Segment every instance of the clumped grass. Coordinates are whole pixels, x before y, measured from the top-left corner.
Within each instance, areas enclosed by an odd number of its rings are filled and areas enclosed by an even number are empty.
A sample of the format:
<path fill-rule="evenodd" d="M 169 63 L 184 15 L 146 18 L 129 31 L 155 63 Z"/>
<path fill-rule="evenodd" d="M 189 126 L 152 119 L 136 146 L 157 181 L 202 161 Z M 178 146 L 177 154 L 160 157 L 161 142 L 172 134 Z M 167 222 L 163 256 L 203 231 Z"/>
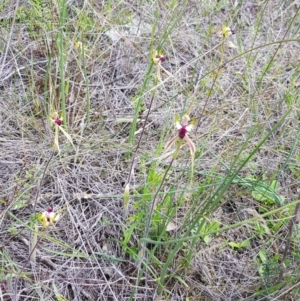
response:
<path fill-rule="evenodd" d="M 0 130 L 0 252 L 1 256 L 0 295 L 3 300 L 224 300 L 296 300 L 300 299 L 299 282 L 299 181 L 300 177 L 299 126 L 299 6 L 297 1 L 159 1 L 7 0 L 0 4 Z M 195 146 L 186 137 L 187 114 L 194 126 L 187 134 Z M 179 122 L 180 131 L 176 130 L 175 121 Z"/>

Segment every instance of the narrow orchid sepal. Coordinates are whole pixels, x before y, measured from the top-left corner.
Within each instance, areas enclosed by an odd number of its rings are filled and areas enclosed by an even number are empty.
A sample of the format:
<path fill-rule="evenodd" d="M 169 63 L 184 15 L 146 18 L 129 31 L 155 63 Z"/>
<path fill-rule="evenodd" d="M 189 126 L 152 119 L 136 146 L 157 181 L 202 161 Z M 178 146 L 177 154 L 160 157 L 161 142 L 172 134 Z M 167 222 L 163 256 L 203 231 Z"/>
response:
<path fill-rule="evenodd" d="M 165 147 L 165 151 L 167 151 L 173 144 L 178 138 L 178 136 L 176 136 L 174 137 L 166 143 Z"/>
<path fill-rule="evenodd" d="M 191 156 L 194 156 L 196 151 L 195 145 L 194 144 L 190 138 L 186 135 L 184 139 L 185 139 L 188 145 L 190 150 Z"/>

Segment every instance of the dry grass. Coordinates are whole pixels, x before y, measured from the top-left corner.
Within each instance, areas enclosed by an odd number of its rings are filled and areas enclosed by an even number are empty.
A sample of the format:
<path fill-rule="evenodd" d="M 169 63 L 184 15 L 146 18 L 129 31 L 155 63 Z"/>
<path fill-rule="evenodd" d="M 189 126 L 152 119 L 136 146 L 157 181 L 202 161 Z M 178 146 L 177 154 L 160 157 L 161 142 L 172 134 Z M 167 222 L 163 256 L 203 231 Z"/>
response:
<path fill-rule="evenodd" d="M 131 157 L 141 130 L 154 87 L 154 72 L 148 75 L 150 49 L 161 44 L 166 60 L 162 65 L 169 73 L 163 72 L 140 146 L 136 154 L 130 186 L 136 195 L 146 187 L 151 163 L 159 156 L 164 145 L 174 134 L 173 119 L 175 114 L 183 114 L 191 104 L 191 115 L 196 118 L 199 127 L 191 136 L 197 147 L 193 187 L 189 187 L 189 151 L 183 151 L 172 167 L 164 188 L 165 194 L 170 188 L 175 191 L 173 198 L 180 197 L 182 188 L 189 195 L 192 188 L 196 196 L 192 200 L 195 206 L 211 195 L 234 160 L 241 164 L 290 107 L 291 112 L 239 173 L 240 178 L 251 176 L 269 183 L 276 178 L 279 182 L 278 192 L 287 204 L 299 199 L 299 145 L 297 136 L 299 124 L 299 1 L 189 1 L 184 4 L 176 1 L 69 1 L 64 31 L 67 129 L 75 144 L 75 150 L 60 133 L 60 153 L 53 151 L 54 131 L 49 119 L 54 110 L 61 111 L 61 74 L 59 70 L 59 9 L 56 1 L 46 1 L 50 6 L 34 7 L 33 1 L 10 1 L 0 4 L 1 39 L 0 44 L 0 209 L 1 272 L 0 277 L 0 300 L 129 300 L 140 275 L 134 258 L 124 250 L 122 242 L 132 223 L 125 219 L 123 207 L 123 192 L 130 170 Z M 276 300 L 298 300 L 300 292 L 295 284 L 298 280 L 298 237 L 295 231 L 291 250 L 281 286 L 257 296 L 253 295 L 276 284 L 277 275 L 270 266 L 270 279 L 259 274 L 259 253 L 264 248 L 270 259 L 284 252 L 289 219 L 293 214 L 293 209 L 280 228 L 273 230 L 270 224 L 284 216 L 279 214 L 257 220 L 270 226 L 270 234 L 257 235 L 254 224 L 246 221 L 257 214 L 276 208 L 256 201 L 249 188 L 237 182 L 230 186 L 207 220 L 216 220 L 224 227 L 246 220 L 244 224 L 212 236 L 208 245 L 200 239 L 193 245 L 193 257 L 187 270 L 182 269 L 190 243 L 183 245 L 168 270 L 162 295 L 157 294 L 158 276 L 172 246 L 164 245 L 155 253 L 159 263 L 151 263 L 153 273 L 144 273 L 132 300 Z M 45 233 L 40 227 L 35 262 L 29 260 L 35 213 L 48 209 L 61 210 L 61 219 Z M 217 31 L 225 22 L 237 32 L 230 39 L 238 49 L 227 48 L 223 55 Z M 143 100 L 133 144 L 129 138 L 137 99 Z M 141 230 L 137 227 L 127 245 L 133 250 L 140 248 Z M 228 242 L 240 242 L 248 238 L 251 246 L 235 250 L 228 246 Z M 157 173 L 163 173 L 170 162 L 170 157 L 156 162 Z M 185 209 L 178 208 L 176 223 L 185 224 Z M 165 235 L 165 239 L 179 238 L 182 232 L 175 230 Z M 137 211 L 135 202 L 141 202 L 140 207 L 146 206 L 137 197 L 130 207 L 129 215 Z M 223 56 L 224 68 L 215 82 L 213 75 L 218 69 Z M 83 40 L 84 54 L 75 44 Z M 197 192 L 200 187 L 205 187 L 203 194 Z M 125 117 L 131 122 L 121 122 Z M 284 266 L 278 263 L 277 270 Z M 155 33 L 151 35 L 155 23 Z"/>

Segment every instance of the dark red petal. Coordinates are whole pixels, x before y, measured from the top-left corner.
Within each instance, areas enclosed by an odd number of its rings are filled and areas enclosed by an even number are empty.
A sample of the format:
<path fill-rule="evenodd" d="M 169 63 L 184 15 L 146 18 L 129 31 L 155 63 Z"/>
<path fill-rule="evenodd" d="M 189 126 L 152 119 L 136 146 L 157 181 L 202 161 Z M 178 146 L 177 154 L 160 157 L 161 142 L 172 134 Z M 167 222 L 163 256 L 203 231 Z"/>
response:
<path fill-rule="evenodd" d="M 186 126 L 182 126 L 179 130 L 178 135 L 182 140 L 185 136 L 187 132 Z"/>
<path fill-rule="evenodd" d="M 63 125 L 62 124 L 62 120 L 59 118 L 57 118 L 53 121 L 59 126 Z"/>

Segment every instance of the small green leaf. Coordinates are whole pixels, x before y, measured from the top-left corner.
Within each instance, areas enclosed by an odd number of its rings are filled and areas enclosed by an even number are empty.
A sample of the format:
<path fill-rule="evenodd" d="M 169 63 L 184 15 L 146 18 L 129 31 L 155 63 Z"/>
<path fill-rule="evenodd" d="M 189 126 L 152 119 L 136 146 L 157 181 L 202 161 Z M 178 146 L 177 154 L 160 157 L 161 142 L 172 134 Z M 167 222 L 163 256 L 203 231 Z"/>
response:
<path fill-rule="evenodd" d="M 260 250 L 258 255 L 259 255 L 261 261 L 264 263 L 267 261 L 266 253 L 264 249 L 262 249 Z"/>
<path fill-rule="evenodd" d="M 239 248 L 239 243 L 231 242 L 229 242 L 228 245 L 233 248 Z"/>
<path fill-rule="evenodd" d="M 250 246 L 250 241 L 249 240 L 245 240 L 241 242 L 240 245 L 241 248 Z"/>
<path fill-rule="evenodd" d="M 234 242 L 229 242 L 228 244 L 231 248 L 236 249 L 244 248 L 249 246 L 250 244 L 249 240 L 244 240 L 244 241 L 236 243 Z"/>
<path fill-rule="evenodd" d="M 205 243 L 209 243 L 210 239 L 210 237 L 209 236 L 205 236 L 204 235 L 203 240 Z"/>

